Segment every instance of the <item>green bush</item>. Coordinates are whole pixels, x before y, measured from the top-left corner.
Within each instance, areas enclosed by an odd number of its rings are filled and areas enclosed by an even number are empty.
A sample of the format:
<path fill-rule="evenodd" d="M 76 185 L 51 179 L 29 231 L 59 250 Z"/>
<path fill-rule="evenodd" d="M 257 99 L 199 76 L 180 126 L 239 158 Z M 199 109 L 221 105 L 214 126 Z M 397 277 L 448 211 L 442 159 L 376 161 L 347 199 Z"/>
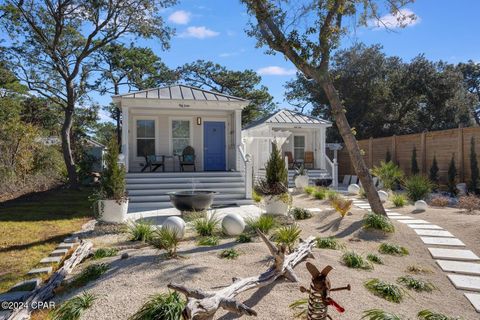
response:
<path fill-rule="evenodd" d="M 392 233 L 396 230 L 394 226 L 388 217 L 370 212 L 364 215 L 363 224 L 364 228 L 369 229 L 375 229 L 380 230 L 386 233 Z"/>
<path fill-rule="evenodd" d="M 105 156 L 105 168 L 103 171 L 100 181 L 100 192 L 104 199 L 109 200 L 114 200 L 121 202 L 126 200 L 126 193 L 125 170 L 122 165 L 118 164 L 119 149 L 116 138 L 112 138 L 109 142 Z"/>
<path fill-rule="evenodd" d="M 277 222 L 274 217 L 275 216 L 263 214 L 257 218 L 251 218 L 246 220 L 246 222 L 249 227 L 250 228 L 254 230 L 259 229 L 262 233 L 267 234 L 277 225 Z"/>
<path fill-rule="evenodd" d="M 251 236 L 245 233 L 243 233 L 238 236 L 236 241 L 239 243 L 247 243 L 252 242 L 252 240 Z"/>
<path fill-rule="evenodd" d="M 379 252 L 383 254 L 386 254 L 400 256 L 408 255 L 409 253 L 408 249 L 405 248 L 405 247 L 390 243 L 382 243 L 379 247 Z"/>
<path fill-rule="evenodd" d="M 295 207 L 290 210 L 290 214 L 297 220 L 301 220 L 308 219 L 312 217 L 312 213 L 308 210 L 303 208 Z"/>
<path fill-rule="evenodd" d="M 232 248 L 228 249 L 226 249 L 221 252 L 219 256 L 220 256 L 220 258 L 232 260 L 237 258 L 240 254 L 236 249 Z"/>
<path fill-rule="evenodd" d="M 397 279 L 397 282 L 403 285 L 409 289 L 416 290 L 414 291 L 421 292 L 432 292 L 435 288 L 435 286 L 430 282 L 420 279 L 413 278 L 412 276 L 402 276 Z"/>
<path fill-rule="evenodd" d="M 294 246 L 299 239 L 300 238 L 301 230 L 297 224 L 292 224 L 292 225 L 280 227 L 281 228 L 277 229 L 273 237 L 277 243 L 278 244 L 284 246 L 288 248 L 289 252 L 292 252 Z"/>
<path fill-rule="evenodd" d="M 402 207 L 406 205 L 407 203 L 407 198 L 402 194 L 395 193 L 391 196 L 391 200 L 395 207 Z"/>
<path fill-rule="evenodd" d="M 317 199 L 322 200 L 326 199 L 327 193 L 327 189 L 325 188 L 322 187 L 318 188 L 314 191 L 313 196 Z"/>
<path fill-rule="evenodd" d="M 381 180 L 385 188 L 392 190 L 394 189 L 399 181 L 401 181 L 404 175 L 403 171 L 396 165 L 392 161 L 388 162 L 381 162 L 379 166 L 375 166 L 372 170 L 372 174 L 377 177 Z"/>
<path fill-rule="evenodd" d="M 455 157 L 453 153 L 452 156 L 449 166 L 447 177 L 447 184 L 448 190 L 452 195 L 456 195 L 457 194 L 456 183 L 456 179 L 457 171 L 455 163 Z"/>
<path fill-rule="evenodd" d="M 304 192 L 310 195 L 313 195 L 314 191 L 315 192 L 317 188 L 313 186 L 308 186 L 304 188 Z"/>
<path fill-rule="evenodd" d="M 93 259 L 103 259 L 101 258 L 116 256 L 118 252 L 118 250 L 114 248 L 100 248 L 96 250 L 93 255 Z"/>
<path fill-rule="evenodd" d="M 316 244 L 317 248 L 324 249 L 328 249 L 337 250 L 342 249 L 346 246 L 340 243 L 339 243 L 338 239 L 337 239 L 333 237 L 317 237 L 316 240 Z"/>
<path fill-rule="evenodd" d="M 156 319 L 169 320 L 177 320 L 182 319 L 182 312 L 184 308 L 186 303 L 177 292 L 171 292 L 165 293 L 157 294 L 151 297 L 134 315 L 129 318 L 129 320 L 152 320 Z"/>
<path fill-rule="evenodd" d="M 99 278 L 108 271 L 110 267 L 108 264 L 102 263 L 100 264 L 93 264 L 86 267 L 79 275 L 75 277 L 69 285 L 69 286 L 76 287 L 80 287 L 85 285 L 89 282 L 93 281 Z"/>
<path fill-rule="evenodd" d="M 329 189 L 327 189 L 326 193 L 326 197 L 329 201 L 333 202 L 334 201 L 340 197 L 340 193 L 337 192 L 337 191 Z"/>
<path fill-rule="evenodd" d="M 390 283 L 375 278 L 367 281 L 364 284 L 367 289 L 375 295 L 383 298 L 388 301 L 396 303 L 400 303 L 403 299 L 404 293 L 403 289 L 394 284 Z"/>
<path fill-rule="evenodd" d="M 70 299 L 65 302 L 58 308 L 53 310 L 49 315 L 49 319 L 54 320 L 75 320 L 79 319 L 84 311 L 92 306 L 94 301 L 98 298 L 95 295 L 85 292 L 80 295 Z"/>
<path fill-rule="evenodd" d="M 369 253 L 366 257 L 368 261 L 372 262 L 373 263 L 379 264 L 383 264 L 383 260 L 377 255 L 373 253 Z"/>
<path fill-rule="evenodd" d="M 173 258 L 177 256 L 177 248 L 180 241 L 180 238 L 177 231 L 173 228 L 169 227 L 162 226 L 162 227 L 156 229 L 149 243 L 154 247 L 160 250 L 166 250 L 168 256 Z"/>
<path fill-rule="evenodd" d="M 193 226 L 198 235 L 203 236 L 211 236 L 217 231 L 219 224 L 220 221 L 217 219 L 215 214 L 211 214 L 201 218 L 193 220 Z"/>
<path fill-rule="evenodd" d="M 417 175 L 407 177 L 404 182 L 404 187 L 406 191 L 408 198 L 413 201 L 421 200 L 425 198 L 432 190 L 433 186 L 429 179 L 423 176 Z"/>
<path fill-rule="evenodd" d="M 262 198 L 262 196 L 258 194 L 254 189 L 252 192 L 252 199 L 253 199 L 255 203 L 257 203 L 261 202 Z"/>
<path fill-rule="evenodd" d="M 363 312 L 363 316 L 360 320 L 364 319 L 369 320 L 402 320 L 400 317 L 392 313 L 390 313 L 380 309 L 371 309 Z"/>
<path fill-rule="evenodd" d="M 258 194 L 262 196 L 266 196 L 281 195 L 288 192 L 288 171 L 285 165 L 285 162 L 281 155 L 281 151 L 278 149 L 276 144 L 272 142 L 272 151 L 269 159 L 266 164 L 265 168 L 266 172 L 264 179 L 259 179 L 257 183 L 254 187 L 254 189 Z"/>
<path fill-rule="evenodd" d="M 134 222 L 128 223 L 127 230 L 130 237 L 130 241 L 139 241 L 146 242 L 151 240 L 154 231 L 152 226 L 150 223 L 143 221 L 138 221 Z"/>
<path fill-rule="evenodd" d="M 370 264 L 359 254 L 353 251 L 347 251 L 342 255 L 341 259 L 344 264 L 348 267 L 351 268 L 368 270 L 373 268 L 371 264 Z"/>
<path fill-rule="evenodd" d="M 217 236 L 206 236 L 201 238 L 200 238 L 197 243 L 197 245 L 202 246 L 215 246 L 219 244 L 219 237 Z"/>

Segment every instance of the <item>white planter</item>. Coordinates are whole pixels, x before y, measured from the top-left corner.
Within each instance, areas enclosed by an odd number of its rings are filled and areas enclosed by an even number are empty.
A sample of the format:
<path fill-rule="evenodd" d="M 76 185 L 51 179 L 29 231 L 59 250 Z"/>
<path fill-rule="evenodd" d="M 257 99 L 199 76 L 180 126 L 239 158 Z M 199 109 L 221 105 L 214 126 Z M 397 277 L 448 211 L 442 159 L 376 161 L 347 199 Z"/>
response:
<path fill-rule="evenodd" d="M 267 214 L 282 215 L 287 215 L 287 214 L 289 210 L 289 204 L 284 202 L 281 197 L 277 196 L 265 196 L 264 199 L 265 206 L 265 210 Z"/>
<path fill-rule="evenodd" d="M 307 175 L 300 175 L 296 177 L 294 181 L 296 189 L 297 188 L 302 188 L 302 189 L 308 186 L 309 184 L 309 176 Z"/>
<path fill-rule="evenodd" d="M 128 204 L 128 200 L 119 203 L 115 200 L 99 200 L 98 203 L 98 208 L 100 215 L 100 220 L 105 222 L 116 223 L 121 223 L 125 222 L 127 216 Z"/>

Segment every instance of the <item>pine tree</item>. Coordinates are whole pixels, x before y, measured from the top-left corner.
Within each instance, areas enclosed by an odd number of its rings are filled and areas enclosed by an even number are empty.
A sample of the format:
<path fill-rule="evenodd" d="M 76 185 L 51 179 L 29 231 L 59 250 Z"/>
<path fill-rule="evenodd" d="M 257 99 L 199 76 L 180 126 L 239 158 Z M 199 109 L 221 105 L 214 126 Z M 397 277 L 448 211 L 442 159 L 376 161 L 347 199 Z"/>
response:
<path fill-rule="evenodd" d="M 470 161 L 471 177 L 471 179 L 469 189 L 470 191 L 476 193 L 474 194 L 478 194 L 480 193 L 479 186 L 480 181 L 479 180 L 480 176 L 477 157 L 475 150 L 475 141 L 473 136 L 471 139 Z"/>
<path fill-rule="evenodd" d="M 431 168 L 430 169 L 429 179 L 438 187 L 439 181 L 438 171 L 439 172 L 438 164 L 436 159 L 436 155 L 434 155 Z"/>
<path fill-rule="evenodd" d="M 419 172 L 420 171 L 418 166 L 417 159 L 416 151 L 416 147 L 414 146 L 412 151 L 411 164 L 411 174 L 413 175 L 417 175 Z"/>
<path fill-rule="evenodd" d="M 385 163 L 387 163 L 393 160 L 391 160 L 391 155 L 390 150 L 387 150 L 386 154 Z"/>
<path fill-rule="evenodd" d="M 105 198 L 105 200 L 114 200 L 121 201 L 126 199 L 125 172 L 123 166 L 118 163 L 119 149 L 116 138 L 112 137 L 109 142 L 107 146 L 107 151 L 105 157 L 105 163 L 106 167 L 102 173 L 101 182 L 101 188 L 102 194 Z"/>
<path fill-rule="evenodd" d="M 451 159 L 448 171 L 448 178 L 447 182 L 448 190 L 451 194 L 456 195 L 457 191 L 456 186 L 456 180 L 457 170 L 456 170 L 454 154 L 453 154 Z"/>
<path fill-rule="evenodd" d="M 288 192 L 288 173 L 287 168 L 285 164 L 285 160 L 282 158 L 281 153 L 278 149 L 276 144 L 272 142 L 272 151 L 269 159 L 266 164 L 266 174 L 265 179 L 261 179 L 255 186 L 255 191 L 261 195 L 279 195 Z"/>

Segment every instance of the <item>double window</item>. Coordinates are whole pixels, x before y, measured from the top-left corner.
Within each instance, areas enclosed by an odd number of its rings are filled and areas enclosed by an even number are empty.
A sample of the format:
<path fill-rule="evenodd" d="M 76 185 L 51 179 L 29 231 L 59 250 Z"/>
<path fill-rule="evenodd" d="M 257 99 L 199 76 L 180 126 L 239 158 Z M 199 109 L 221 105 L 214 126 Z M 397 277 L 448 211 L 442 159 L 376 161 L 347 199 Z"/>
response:
<path fill-rule="evenodd" d="M 304 160 L 305 146 L 305 136 L 294 136 L 294 159 L 300 160 Z"/>
<path fill-rule="evenodd" d="M 137 156 L 142 157 L 151 155 L 155 155 L 155 120 L 136 120 L 137 144 Z"/>
<path fill-rule="evenodd" d="M 190 120 L 172 120 L 172 130 L 171 134 L 172 140 L 172 151 L 174 155 L 178 155 L 182 154 L 184 148 L 191 145 L 190 136 L 191 138 L 190 125 Z"/>

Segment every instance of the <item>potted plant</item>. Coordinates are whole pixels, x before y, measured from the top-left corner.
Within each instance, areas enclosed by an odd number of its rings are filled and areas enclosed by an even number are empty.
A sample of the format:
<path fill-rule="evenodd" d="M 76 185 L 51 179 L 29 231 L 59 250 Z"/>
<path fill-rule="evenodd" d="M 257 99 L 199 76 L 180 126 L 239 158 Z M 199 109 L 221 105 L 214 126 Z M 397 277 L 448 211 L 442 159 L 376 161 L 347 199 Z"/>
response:
<path fill-rule="evenodd" d="M 293 177 L 295 185 L 296 188 L 300 188 L 302 189 L 308 186 L 309 185 L 309 181 L 308 170 L 305 169 L 304 165 L 303 163 L 300 167 L 295 170 L 295 173 Z"/>
<path fill-rule="evenodd" d="M 255 186 L 255 192 L 264 198 L 265 208 L 266 212 L 270 214 L 287 215 L 291 202 L 291 197 L 288 191 L 288 172 L 280 152 L 275 143 L 272 143 L 272 152 L 266 166 L 266 174 L 265 178 L 259 180 Z"/>
<path fill-rule="evenodd" d="M 100 186 L 96 193 L 97 204 L 98 208 L 97 214 L 99 219 L 106 222 L 117 223 L 123 223 L 126 219 L 128 204 L 128 200 L 126 191 L 125 174 L 125 169 L 123 165 L 118 162 L 119 154 L 119 148 L 116 139 L 112 138 L 107 147 L 107 151 L 105 157 L 105 166 L 100 179 Z"/>

